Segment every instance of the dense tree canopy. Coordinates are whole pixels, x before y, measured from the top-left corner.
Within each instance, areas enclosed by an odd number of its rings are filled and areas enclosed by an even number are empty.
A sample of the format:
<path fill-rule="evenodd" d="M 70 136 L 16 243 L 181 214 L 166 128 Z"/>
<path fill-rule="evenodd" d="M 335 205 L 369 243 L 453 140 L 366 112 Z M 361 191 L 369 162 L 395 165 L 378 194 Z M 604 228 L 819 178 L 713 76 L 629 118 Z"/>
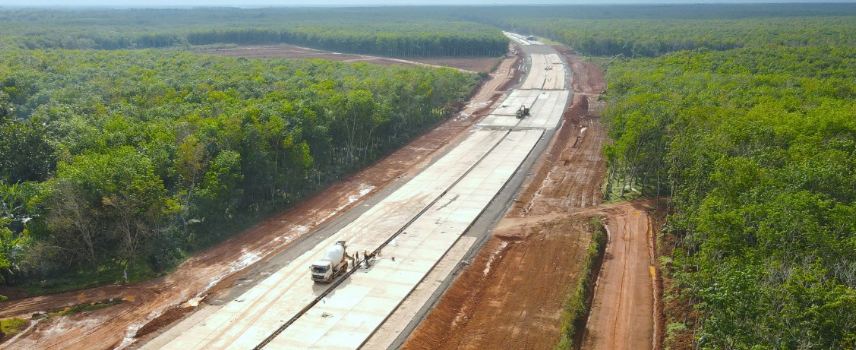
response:
<path fill-rule="evenodd" d="M 326 184 L 379 158 L 445 117 L 468 95 L 478 77 L 453 70 L 335 63 L 324 61 L 253 60 L 207 56 L 178 51 L 134 51 L 8 50 L 0 54 L 0 90 L 4 97 L 5 115 L 0 125 L 0 192 L 4 224 L 0 236 L 0 272 L 7 281 L 96 266 L 121 267 L 156 271 L 168 267 L 187 250 L 214 241 L 247 219 L 290 204 Z"/>
<path fill-rule="evenodd" d="M 619 61 L 609 67 L 609 134 L 615 142 L 606 149 L 615 186 L 631 186 L 649 195 L 670 194 L 675 209 L 669 220 L 669 233 L 680 243 L 672 262 L 674 278 L 702 316 L 695 338 L 701 348 L 850 348 L 856 345 L 856 145 L 856 49 L 852 46 L 820 46 L 799 47 L 777 46 L 721 51 L 684 51 L 657 58 Z"/>
<path fill-rule="evenodd" d="M 525 18 L 510 19 L 504 24 L 521 32 L 532 32 L 555 39 L 583 53 L 599 56 L 623 55 L 627 57 L 646 56 L 658 56 L 669 52 L 702 48 L 714 50 L 725 50 L 742 47 L 789 46 L 806 46 L 829 45 L 855 46 L 856 38 L 852 34 L 856 29 L 853 17 L 788 17 L 784 18 L 757 18 L 750 20 L 718 19 L 700 20 L 670 19 L 629 19 L 599 20 L 552 18 L 535 21 Z"/>
<path fill-rule="evenodd" d="M 498 56 L 506 53 L 508 42 L 497 27 L 453 19 L 454 12 L 442 8 L 413 10 L 400 8 L 302 9 L 298 8 L 262 9 L 229 9 L 96 10 L 0 10 L 0 30 L 5 29 L 7 45 L 23 48 L 116 49 L 182 47 L 189 45 L 230 44 L 264 44 L 287 43 L 339 51 L 404 57 L 425 56 Z"/>

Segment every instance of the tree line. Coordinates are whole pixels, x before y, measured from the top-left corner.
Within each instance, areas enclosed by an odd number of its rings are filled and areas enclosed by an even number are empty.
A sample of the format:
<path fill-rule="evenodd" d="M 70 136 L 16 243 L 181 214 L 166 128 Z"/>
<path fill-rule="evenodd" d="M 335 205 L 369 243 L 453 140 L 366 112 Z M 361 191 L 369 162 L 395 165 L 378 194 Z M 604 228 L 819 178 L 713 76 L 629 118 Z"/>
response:
<path fill-rule="evenodd" d="M 849 46 L 856 45 L 856 38 L 851 34 L 856 28 L 853 17 L 802 17 L 739 19 L 714 19 L 696 20 L 674 19 L 638 19 L 588 20 L 557 18 L 542 19 L 538 21 L 518 18 L 505 21 L 504 25 L 516 31 L 534 33 L 557 40 L 582 53 L 595 56 L 656 57 L 670 52 L 695 49 L 726 50 L 743 47 L 786 46 L 798 47 L 824 45 Z"/>
<path fill-rule="evenodd" d="M 494 57 L 503 55 L 507 51 L 508 41 L 498 30 L 488 32 L 468 30 L 472 25 L 458 25 L 459 29 L 449 29 L 453 24 L 442 24 L 442 30 L 411 32 L 371 30 L 356 31 L 352 28 L 359 28 L 370 24 L 357 24 L 348 28 L 335 28 L 324 26 L 303 27 L 291 29 L 261 29 L 257 28 L 195 31 L 184 34 L 166 33 L 125 34 L 91 33 L 46 35 L 30 37 L 18 41 L 18 46 L 27 49 L 61 48 L 70 49 L 97 49 L 106 50 L 181 47 L 192 45 L 231 44 L 246 45 L 269 44 L 290 44 L 351 53 L 371 54 L 398 57 L 437 57 L 441 56 L 458 57 L 478 56 Z"/>
<path fill-rule="evenodd" d="M 422 29 L 418 32 L 411 33 L 394 31 L 357 32 L 353 30 L 359 24 L 343 28 L 335 28 L 316 26 L 281 31 L 256 29 L 230 30 L 219 30 L 189 33 L 187 37 L 188 44 L 201 45 L 225 43 L 242 44 L 259 44 L 288 43 L 330 50 L 335 50 L 353 53 L 373 54 L 397 57 L 478 56 L 496 57 L 504 54 L 508 47 L 508 39 L 496 31 L 485 32 L 468 30 L 469 25 L 456 25 L 452 23 L 443 23 L 442 29 L 434 30 Z"/>
<path fill-rule="evenodd" d="M 666 299 L 685 302 L 698 318 L 685 314 L 668 314 L 667 346 L 675 346 L 683 336 L 702 349 L 744 348 L 839 349 L 856 347 L 856 178 L 856 48 L 847 45 L 795 47 L 778 45 L 760 48 L 743 48 L 724 51 L 682 51 L 655 58 L 619 60 L 609 66 L 607 124 L 613 143 L 606 148 L 612 186 L 650 196 L 670 196 L 673 208 L 665 230 L 665 240 L 677 245 L 673 255 L 664 260 L 667 275 L 674 280 L 674 288 L 666 291 Z"/>
<path fill-rule="evenodd" d="M 498 28 L 489 25 L 453 19 L 451 11 L 441 9 L 416 11 L 398 8 L 360 9 L 280 9 L 257 10 L 226 9 L 158 10 L 0 10 L 0 30 L 4 30 L 7 46 L 29 49 L 63 48 L 68 49 L 100 49 L 105 50 L 180 47 L 216 44 L 295 44 L 336 51 L 404 57 L 449 56 L 500 56 L 507 51 L 508 41 Z"/>
<path fill-rule="evenodd" d="M 168 270 L 190 251 L 215 242 L 258 217 L 288 205 L 383 156 L 446 117 L 467 97 L 479 77 L 449 69 L 347 64 L 324 61 L 253 60 L 207 56 L 173 50 L 97 51 L 44 50 L 7 50 L 0 53 L 0 216 L 0 283 L 43 288 L 90 278 L 109 283 L 142 278 Z"/>

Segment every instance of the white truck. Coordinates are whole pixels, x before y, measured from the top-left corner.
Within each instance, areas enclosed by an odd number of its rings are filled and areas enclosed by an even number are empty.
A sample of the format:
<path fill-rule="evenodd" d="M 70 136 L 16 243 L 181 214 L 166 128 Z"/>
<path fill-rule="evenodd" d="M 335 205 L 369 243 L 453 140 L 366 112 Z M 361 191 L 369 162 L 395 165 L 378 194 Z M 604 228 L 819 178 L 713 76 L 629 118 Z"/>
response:
<path fill-rule="evenodd" d="M 346 250 L 345 241 L 339 241 L 328 249 L 324 256 L 324 258 L 313 263 L 310 268 L 311 270 L 311 277 L 315 282 L 330 283 L 337 277 L 347 271 L 348 267 L 348 260 L 352 258 L 347 254 Z"/>

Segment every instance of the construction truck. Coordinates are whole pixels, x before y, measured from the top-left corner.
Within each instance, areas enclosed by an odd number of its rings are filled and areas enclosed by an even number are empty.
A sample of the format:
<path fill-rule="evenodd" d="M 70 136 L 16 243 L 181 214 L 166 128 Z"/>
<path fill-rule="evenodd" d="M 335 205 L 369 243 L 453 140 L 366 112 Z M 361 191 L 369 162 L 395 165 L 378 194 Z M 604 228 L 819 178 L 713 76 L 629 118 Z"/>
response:
<path fill-rule="evenodd" d="M 346 248 L 345 241 L 339 241 L 328 249 L 324 256 L 324 258 L 313 263 L 310 268 L 313 281 L 324 283 L 330 283 L 337 277 L 345 273 L 349 267 L 348 260 L 352 259 L 348 254 Z"/>
<path fill-rule="evenodd" d="M 516 115 L 516 116 L 518 119 L 522 119 L 530 115 L 530 109 L 524 105 L 520 105 L 522 106 L 517 110 Z"/>

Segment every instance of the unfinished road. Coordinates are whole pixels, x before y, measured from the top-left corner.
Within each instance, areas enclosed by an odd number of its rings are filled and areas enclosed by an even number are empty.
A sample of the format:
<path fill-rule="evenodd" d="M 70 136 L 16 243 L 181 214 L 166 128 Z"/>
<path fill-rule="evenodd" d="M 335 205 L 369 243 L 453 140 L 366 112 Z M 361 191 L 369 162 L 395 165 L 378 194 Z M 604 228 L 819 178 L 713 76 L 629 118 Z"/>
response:
<path fill-rule="evenodd" d="M 516 186 L 508 186 L 509 181 L 524 174 L 539 150 L 544 149 L 558 126 L 571 94 L 565 83 L 567 73 L 563 62 L 556 52 L 548 47 L 538 45 L 525 49 L 531 69 L 519 89 L 514 90 L 458 144 L 417 175 L 381 199 L 348 224 L 303 252 L 247 291 L 219 307 L 213 306 L 184 320 L 168 331 L 147 343 L 144 347 L 188 350 L 193 349 L 304 348 L 349 349 L 359 348 L 371 340 L 372 347 L 393 342 L 395 334 L 383 340 L 373 336 L 388 319 L 393 320 L 401 306 L 425 290 L 425 285 L 442 276 L 425 277 L 445 265 L 442 260 L 487 210 L 504 210 L 511 202 L 505 199 L 497 202 L 498 195 L 516 192 Z M 309 263 L 320 259 L 328 248 L 337 241 L 346 241 L 350 252 L 379 252 L 379 256 L 370 267 L 358 269 L 338 282 L 328 285 L 314 283 L 309 276 Z M 528 107 L 531 115 L 520 120 L 514 115 L 520 106 Z"/>
<path fill-rule="evenodd" d="M 562 313 L 568 298 L 581 276 L 583 260 L 591 239 L 590 217 L 603 215 L 600 204 L 602 198 L 601 185 L 606 172 L 602 149 L 606 139 L 606 132 L 599 121 L 600 102 L 598 96 L 605 86 L 600 68 L 563 49 L 561 57 L 572 67 L 573 79 L 569 80 L 573 90 L 573 104 L 565 113 L 562 123 L 549 147 L 531 170 L 531 174 L 511 207 L 492 232 L 491 236 L 415 329 L 403 343 L 403 349 L 550 349 L 558 345 L 562 336 Z M 525 50 L 547 51 L 544 47 L 521 37 L 516 38 Z"/>

